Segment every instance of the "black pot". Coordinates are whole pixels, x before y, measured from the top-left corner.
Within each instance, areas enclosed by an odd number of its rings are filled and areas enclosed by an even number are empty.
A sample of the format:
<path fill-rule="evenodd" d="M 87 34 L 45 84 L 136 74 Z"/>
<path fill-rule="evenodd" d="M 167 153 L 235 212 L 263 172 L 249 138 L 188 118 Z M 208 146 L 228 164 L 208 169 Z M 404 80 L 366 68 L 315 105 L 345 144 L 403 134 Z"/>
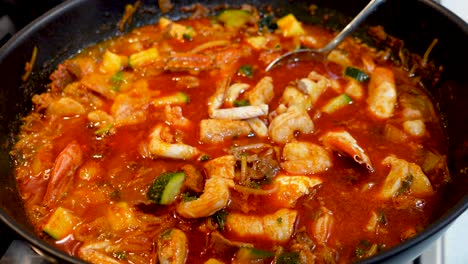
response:
<path fill-rule="evenodd" d="M 0 217 L 7 225 L 37 248 L 62 261 L 77 263 L 83 262 L 60 251 L 36 236 L 25 215 L 15 183 L 12 161 L 9 154 L 20 124 L 20 118 L 30 111 L 32 94 L 44 91 L 50 74 L 58 64 L 83 48 L 120 34 L 117 25 L 122 16 L 126 1 L 108 0 L 77 0 L 63 3 L 25 27 L 0 49 L 0 141 Z M 428 88 L 444 119 L 448 140 L 448 159 L 452 182 L 447 185 L 442 203 L 434 216 L 433 222 L 422 232 L 405 242 L 362 262 L 375 263 L 391 262 L 400 263 L 414 259 L 446 230 L 454 220 L 468 208 L 468 109 L 466 103 L 468 99 L 468 77 L 466 63 L 468 59 L 468 24 L 446 9 L 429 0 L 388 0 L 366 22 L 371 25 L 383 25 L 387 33 L 405 41 L 405 45 L 411 51 L 422 55 L 434 38 L 439 40 L 430 57 L 438 65 L 443 66 L 444 70 L 438 85 Z M 335 0 L 316 0 L 312 2 L 320 6 L 336 9 L 348 16 L 353 16 L 366 4 L 366 0 L 345 1 Z M 161 14 L 154 1 L 143 1 L 134 18 L 134 23 L 129 27 L 134 27 L 156 22 Z M 306 14 L 307 1 L 273 1 L 245 0 L 257 6 L 267 4 L 300 14 Z M 22 82 L 21 77 L 24 72 L 25 62 L 29 61 L 32 51 L 36 45 L 39 51 L 33 71 L 27 82 Z M 176 2 L 173 11 L 165 15 L 175 19 L 189 15 L 180 11 L 180 7 L 191 5 L 193 1 L 183 0 Z M 211 6 L 226 2 L 209 0 L 199 2 Z M 226 1 L 236 6 L 237 1 Z"/>

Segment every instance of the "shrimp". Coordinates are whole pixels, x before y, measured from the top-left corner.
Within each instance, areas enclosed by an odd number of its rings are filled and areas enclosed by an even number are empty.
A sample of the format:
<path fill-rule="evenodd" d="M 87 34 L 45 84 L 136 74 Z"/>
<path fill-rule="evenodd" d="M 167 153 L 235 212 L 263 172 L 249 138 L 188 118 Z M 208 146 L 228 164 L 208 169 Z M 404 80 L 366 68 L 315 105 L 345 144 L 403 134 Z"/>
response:
<path fill-rule="evenodd" d="M 317 73 L 313 71 L 309 74 L 308 78 L 303 78 L 298 81 L 298 83 L 297 87 L 300 91 L 309 96 L 309 100 L 312 105 L 317 101 L 320 96 L 324 93 L 328 86 L 330 86 L 329 81 L 328 79 Z"/>
<path fill-rule="evenodd" d="M 237 120 L 208 119 L 205 119 L 200 121 L 200 141 L 206 143 L 216 143 L 224 141 L 227 138 L 231 138 L 235 136 L 245 136 L 251 134 L 252 130 L 247 121 Z"/>
<path fill-rule="evenodd" d="M 247 97 L 251 105 L 258 105 L 265 104 L 270 102 L 274 96 L 274 92 L 273 81 L 271 77 L 267 76 L 263 78 L 262 78 L 252 90 L 248 93 Z"/>
<path fill-rule="evenodd" d="M 231 213 L 227 215 L 225 223 L 225 228 L 229 231 L 241 237 L 245 237 L 267 239 L 277 242 L 284 242 L 290 239 L 293 234 L 297 215 L 297 211 L 289 209 L 280 209 L 274 213 L 262 216 L 256 216 L 237 213 Z"/>
<path fill-rule="evenodd" d="M 371 75 L 369 86 L 369 94 L 367 102 L 369 111 L 375 116 L 382 119 L 388 118 L 392 116 L 393 114 L 397 98 L 395 80 L 393 72 L 389 69 L 384 68 L 376 67 Z"/>
<path fill-rule="evenodd" d="M 157 244 L 158 259 L 160 264 L 182 264 L 186 263 L 187 258 L 188 254 L 188 241 L 187 237 L 185 233 L 179 229 L 175 228 L 171 228 L 161 233 L 158 239 Z"/>
<path fill-rule="evenodd" d="M 46 206 L 51 207 L 55 204 L 62 194 L 64 194 L 70 185 L 73 179 L 73 177 L 78 168 L 82 165 L 83 161 L 83 154 L 81 148 L 77 142 L 73 141 L 66 146 L 57 157 L 54 163 L 49 181 L 48 183 L 46 192 L 43 198 L 43 201 Z"/>
<path fill-rule="evenodd" d="M 324 207 L 321 207 L 320 210 L 318 218 L 315 221 L 312 228 L 312 232 L 314 237 L 317 241 L 319 244 L 324 245 L 330 237 L 334 221 L 333 215 L 331 211 Z"/>
<path fill-rule="evenodd" d="M 332 163 L 330 155 L 324 148 L 318 145 L 306 142 L 291 142 L 284 145 L 282 157 L 285 161 L 281 163 L 281 167 L 288 172 L 294 174 L 312 174 L 325 171 L 332 166 Z"/>
<path fill-rule="evenodd" d="M 433 189 L 429 180 L 422 170 L 417 164 L 408 162 L 402 159 L 400 159 L 392 155 L 391 155 L 382 160 L 382 164 L 391 166 L 391 169 L 385 180 L 379 195 L 385 199 L 397 196 L 407 191 L 414 195 L 421 196 L 433 194 Z"/>
<path fill-rule="evenodd" d="M 320 138 L 324 145 L 329 148 L 333 150 L 345 153 L 352 157 L 357 162 L 360 164 L 365 164 L 367 169 L 373 173 L 374 169 L 370 160 L 363 149 L 359 146 L 356 140 L 346 131 L 341 131 L 339 132 L 328 132 Z"/>
<path fill-rule="evenodd" d="M 206 163 L 205 168 L 207 171 L 209 177 L 206 181 L 203 193 L 198 199 L 179 203 L 176 209 L 177 213 L 186 218 L 197 218 L 210 216 L 222 209 L 229 203 L 231 195 L 229 188 L 234 186 L 234 182 L 233 180 L 235 176 L 234 169 L 236 162 L 235 157 L 231 155 L 228 155 L 217 158 Z"/>
<path fill-rule="evenodd" d="M 200 154 L 198 149 L 189 145 L 181 143 L 176 143 L 172 144 L 162 141 L 161 135 L 162 125 L 157 125 L 153 130 L 150 135 L 149 150 L 153 155 L 163 157 L 175 159 L 191 159 Z"/>
<path fill-rule="evenodd" d="M 287 107 L 295 106 L 300 109 L 305 111 L 309 110 L 312 104 L 309 96 L 304 94 L 294 87 L 289 86 L 285 88 L 285 89 L 282 96 L 281 101 L 283 104 L 289 106 Z"/>
<path fill-rule="evenodd" d="M 294 137 L 294 132 L 299 131 L 303 133 L 307 134 L 312 132 L 314 128 L 313 122 L 307 112 L 300 109 L 296 107 L 289 107 L 287 111 L 277 116 L 272 120 L 268 129 L 269 135 L 274 142 L 281 143 L 285 143 L 291 141 Z"/>
<path fill-rule="evenodd" d="M 225 119 L 236 120 L 253 118 L 261 116 L 264 116 L 268 114 L 268 110 L 269 108 L 267 104 L 262 104 L 258 105 L 254 105 L 239 107 L 220 109 L 213 110 L 213 111 L 210 115 L 211 118 L 218 119 Z"/>
<path fill-rule="evenodd" d="M 297 200 L 301 197 L 310 193 L 310 189 L 317 185 L 321 184 L 322 180 L 318 177 L 298 176 L 278 175 L 274 180 L 274 186 L 276 186 L 276 190 L 273 196 L 276 203 L 283 207 L 287 207 L 291 208 L 295 206 Z"/>

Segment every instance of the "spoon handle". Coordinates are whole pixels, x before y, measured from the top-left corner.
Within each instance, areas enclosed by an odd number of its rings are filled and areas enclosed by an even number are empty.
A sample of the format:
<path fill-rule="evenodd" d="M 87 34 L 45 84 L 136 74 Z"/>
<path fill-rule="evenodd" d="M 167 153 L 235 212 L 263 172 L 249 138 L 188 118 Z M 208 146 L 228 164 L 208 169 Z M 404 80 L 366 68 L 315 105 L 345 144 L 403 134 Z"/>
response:
<path fill-rule="evenodd" d="M 348 25 L 325 46 L 317 50 L 318 52 L 323 53 L 327 53 L 331 51 L 337 47 L 345 38 L 353 32 L 377 7 L 386 0 L 371 0 L 367 5 Z"/>

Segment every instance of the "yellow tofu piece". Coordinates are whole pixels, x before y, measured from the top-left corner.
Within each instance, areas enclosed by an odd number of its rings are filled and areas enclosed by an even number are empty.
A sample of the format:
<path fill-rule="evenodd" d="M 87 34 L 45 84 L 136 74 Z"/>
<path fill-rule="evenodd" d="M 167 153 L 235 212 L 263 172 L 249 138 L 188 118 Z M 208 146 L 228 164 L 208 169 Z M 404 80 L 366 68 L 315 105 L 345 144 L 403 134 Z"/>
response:
<path fill-rule="evenodd" d="M 267 39 L 263 36 L 256 36 L 254 37 L 250 37 L 246 39 L 247 43 L 257 50 L 264 49 L 267 43 Z"/>
<path fill-rule="evenodd" d="M 43 231 L 48 234 L 54 239 L 59 240 L 64 238 L 72 233 L 75 226 L 79 223 L 80 219 L 76 216 L 70 211 L 62 207 L 58 207 L 54 212 L 47 222 L 43 228 Z"/>
<path fill-rule="evenodd" d="M 300 36 L 305 34 L 305 32 L 302 26 L 301 22 L 299 22 L 293 14 L 289 14 L 277 20 L 277 24 L 279 28 L 282 32 L 283 36 L 287 37 Z"/>

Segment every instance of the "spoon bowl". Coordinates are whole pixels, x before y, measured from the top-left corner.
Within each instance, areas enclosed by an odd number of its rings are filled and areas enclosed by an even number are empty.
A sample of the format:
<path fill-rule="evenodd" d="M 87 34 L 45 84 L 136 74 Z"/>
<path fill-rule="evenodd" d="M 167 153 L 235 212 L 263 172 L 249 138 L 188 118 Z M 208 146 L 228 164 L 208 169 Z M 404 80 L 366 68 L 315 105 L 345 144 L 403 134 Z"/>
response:
<path fill-rule="evenodd" d="M 268 73 L 272 68 L 285 61 L 290 62 L 292 61 L 295 62 L 306 59 L 309 60 L 324 61 L 327 57 L 329 53 L 333 50 L 348 36 L 355 31 L 358 26 L 381 4 L 386 0 L 371 0 L 361 12 L 343 28 L 343 30 L 332 39 L 328 44 L 321 48 L 317 49 L 302 48 L 291 51 L 284 54 L 269 63 L 265 69 Z"/>

